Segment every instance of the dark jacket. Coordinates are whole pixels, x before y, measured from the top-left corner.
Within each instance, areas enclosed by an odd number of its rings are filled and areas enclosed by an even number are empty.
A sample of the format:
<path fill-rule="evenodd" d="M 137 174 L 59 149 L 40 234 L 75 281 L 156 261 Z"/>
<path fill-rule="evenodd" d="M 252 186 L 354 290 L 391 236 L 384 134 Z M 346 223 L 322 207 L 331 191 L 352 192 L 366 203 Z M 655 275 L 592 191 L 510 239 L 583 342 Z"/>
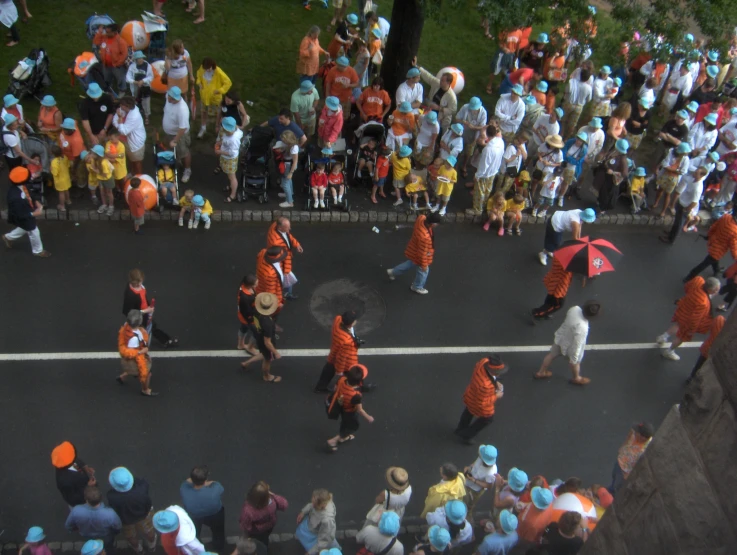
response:
<path fill-rule="evenodd" d="M 85 503 L 84 494 L 84 490 L 88 484 L 89 478 L 87 474 L 82 470 L 74 471 L 67 468 L 61 469 L 56 468 L 56 481 L 57 487 L 66 503 L 70 506 L 80 505 Z M 77 460 L 77 465 L 81 468 L 82 464 Z"/>
<path fill-rule="evenodd" d="M 139 295 L 131 289 L 130 285 L 127 285 L 124 292 L 123 309 L 123 315 L 127 316 L 130 310 L 136 309 L 137 310 L 141 310 L 142 306 L 141 299 Z M 151 314 L 143 314 L 143 327 L 147 327 Z M 148 305 L 151 306 L 151 298 L 148 294 L 148 291 L 144 289 Z"/>
<path fill-rule="evenodd" d="M 8 191 L 7 197 L 8 211 L 8 222 L 27 231 L 33 231 L 36 227 L 36 220 L 33 215 L 34 207 L 29 204 L 29 200 L 24 193 L 21 186 L 11 185 Z"/>
<path fill-rule="evenodd" d="M 133 487 L 127 492 L 121 492 L 111 489 L 107 494 L 108 504 L 119 516 L 123 525 L 128 525 L 137 523 L 144 519 L 150 512 L 152 508 L 152 502 L 149 495 L 149 483 L 144 479 L 135 477 Z"/>

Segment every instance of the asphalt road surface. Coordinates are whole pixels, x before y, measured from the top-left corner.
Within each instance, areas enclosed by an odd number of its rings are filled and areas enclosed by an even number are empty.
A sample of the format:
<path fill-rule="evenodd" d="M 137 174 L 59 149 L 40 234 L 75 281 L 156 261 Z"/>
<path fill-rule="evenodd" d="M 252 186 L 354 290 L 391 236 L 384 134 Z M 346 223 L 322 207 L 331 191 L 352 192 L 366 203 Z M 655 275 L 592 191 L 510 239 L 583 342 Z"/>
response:
<path fill-rule="evenodd" d="M 462 466 L 474 461 L 476 450 L 455 441 L 452 431 L 463 408 L 461 397 L 479 353 L 444 353 L 442 348 L 500 346 L 510 367 L 494 423 L 477 438 L 499 448 L 499 467 L 505 474 L 512 465 L 552 479 L 578 475 L 586 482 L 608 483 L 616 451 L 633 422 L 648 420 L 658 425 L 670 406 L 681 398 L 683 381 L 697 356 L 696 349 L 683 349 L 680 363 L 662 360 L 657 349 L 617 345 L 649 343 L 666 327 L 682 289 L 681 278 L 705 253 L 705 241 L 682 236 L 672 248 L 659 243 L 656 229 L 590 226 L 584 230 L 612 240 L 625 254 L 617 270 L 585 285 L 574 279 L 567 306 L 596 297 L 604 309 L 592 324 L 588 343 L 610 347 L 586 353 L 582 372 L 593 380 L 586 389 L 568 385 L 568 367 L 562 359 L 553 366 L 554 378 L 542 384 L 531 378 L 564 315 L 533 327 L 527 313 L 546 296 L 541 280 L 546 271 L 535 258 L 542 243 L 543 226 L 526 226 L 523 236 L 499 238 L 469 225 L 441 226 L 436 233 L 436 256 L 423 298 L 410 292 L 411 275 L 388 281 L 384 270 L 402 261 L 411 226 L 380 225 L 380 234 L 371 233 L 370 225 L 295 225 L 292 230 L 306 251 L 294 257 L 299 299 L 288 304 L 279 323 L 284 327 L 278 346 L 303 356 L 287 356 L 273 364 L 273 372 L 285 378 L 281 384 L 263 384 L 256 369 L 244 373 L 233 350 L 237 339 L 236 293 L 242 274 L 254 270 L 255 256 L 264 243 L 267 224 L 214 224 L 211 230 L 186 231 L 168 222 L 147 222 L 144 236 L 133 236 L 130 222 L 41 223 L 43 241 L 54 256 L 45 260 L 32 257 L 26 241 L 1 254 L 4 325 L 0 337 L 1 353 L 91 353 L 86 360 L 0 361 L 3 455 L 0 459 L 3 541 L 19 540 L 31 524 L 43 525 L 52 541 L 78 540 L 62 528 L 68 511 L 55 487 L 49 451 L 62 440 L 74 441 L 82 458 L 96 469 L 105 492 L 108 470 L 121 464 L 150 481 L 156 508 L 179 501 L 178 488 L 194 464 L 207 464 L 224 487 L 228 536 L 237 534 L 237 515 L 250 484 L 263 478 L 291 503 L 276 532 L 293 532 L 296 513 L 317 486 L 334 491 L 339 527 L 362 519 L 383 486 L 384 468 L 398 464 L 408 469 L 414 493 L 407 515 L 419 515 L 427 488 L 438 480 L 438 466 L 448 460 Z M 321 396 L 311 393 L 330 342 L 330 316 L 355 305 L 367 312 L 357 331 L 378 354 L 361 357 L 378 389 L 365 397 L 365 409 L 377 419 L 372 426 L 363 422 L 355 440 L 329 455 L 324 442 L 336 433 L 337 423 L 326 419 Z M 157 321 L 193 355 L 162 359 L 154 351 L 153 386 L 162 395 L 154 400 L 140 397 L 134 384 L 117 386 L 118 361 L 94 353 L 115 353 L 127 271 L 135 266 L 145 270 L 147 287 L 157 300 Z M 483 499 L 477 509 L 488 510 L 489 499 Z M 390 347 L 403 354 L 386 354 Z"/>

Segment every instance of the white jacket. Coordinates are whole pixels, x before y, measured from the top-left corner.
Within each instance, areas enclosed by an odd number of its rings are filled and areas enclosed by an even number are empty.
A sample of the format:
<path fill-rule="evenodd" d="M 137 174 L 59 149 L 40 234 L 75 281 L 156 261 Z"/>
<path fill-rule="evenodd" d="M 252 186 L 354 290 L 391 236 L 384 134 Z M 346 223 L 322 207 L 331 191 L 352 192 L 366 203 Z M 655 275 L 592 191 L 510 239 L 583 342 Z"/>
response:
<path fill-rule="evenodd" d="M 175 542 L 180 551 L 188 555 L 197 555 L 205 553 L 205 546 L 197 539 L 194 525 L 191 519 L 185 510 L 181 507 L 177 505 L 166 507 L 166 509 L 175 513 L 179 520 L 179 530 Z"/>
<path fill-rule="evenodd" d="M 555 333 L 554 339 L 554 343 L 559 346 L 562 354 L 568 357 L 570 362 L 574 364 L 580 363 L 583 357 L 589 329 L 589 322 L 584 318 L 582 310 L 579 306 L 573 306 L 568 311 L 565 320 Z"/>

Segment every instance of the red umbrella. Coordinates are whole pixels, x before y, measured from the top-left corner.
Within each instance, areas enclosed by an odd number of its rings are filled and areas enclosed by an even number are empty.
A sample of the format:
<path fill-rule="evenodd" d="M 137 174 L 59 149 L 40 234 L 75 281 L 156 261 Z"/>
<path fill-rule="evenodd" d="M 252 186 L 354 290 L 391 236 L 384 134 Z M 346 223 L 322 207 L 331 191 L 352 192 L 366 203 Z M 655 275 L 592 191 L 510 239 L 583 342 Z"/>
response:
<path fill-rule="evenodd" d="M 566 271 L 588 277 L 593 277 L 605 272 L 614 271 L 614 262 L 618 261 L 622 254 L 611 242 L 598 238 L 583 237 L 577 240 L 571 240 L 564 242 L 560 248 L 554 252 L 554 257 L 558 259 Z"/>

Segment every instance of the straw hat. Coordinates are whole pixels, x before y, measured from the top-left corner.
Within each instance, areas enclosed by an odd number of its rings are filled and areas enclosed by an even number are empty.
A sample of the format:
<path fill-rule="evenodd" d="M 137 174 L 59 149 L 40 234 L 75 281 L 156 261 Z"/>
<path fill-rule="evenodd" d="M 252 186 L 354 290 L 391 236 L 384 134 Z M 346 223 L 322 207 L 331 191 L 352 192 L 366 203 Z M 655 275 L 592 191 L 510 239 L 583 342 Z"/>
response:
<path fill-rule="evenodd" d="M 549 147 L 560 149 L 564 147 L 564 143 L 560 135 L 556 134 L 554 135 L 548 135 L 545 140 Z"/>
<path fill-rule="evenodd" d="M 408 472 L 403 468 L 399 467 L 389 467 L 385 474 L 388 485 L 393 489 L 401 492 L 407 489 L 409 486 Z"/>
<path fill-rule="evenodd" d="M 276 312 L 279 306 L 278 298 L 274 293 L 262 292 L 257 295 L 255 299 L 254 305 L 257 312 L 262 315 L 268 316 Z"/>

